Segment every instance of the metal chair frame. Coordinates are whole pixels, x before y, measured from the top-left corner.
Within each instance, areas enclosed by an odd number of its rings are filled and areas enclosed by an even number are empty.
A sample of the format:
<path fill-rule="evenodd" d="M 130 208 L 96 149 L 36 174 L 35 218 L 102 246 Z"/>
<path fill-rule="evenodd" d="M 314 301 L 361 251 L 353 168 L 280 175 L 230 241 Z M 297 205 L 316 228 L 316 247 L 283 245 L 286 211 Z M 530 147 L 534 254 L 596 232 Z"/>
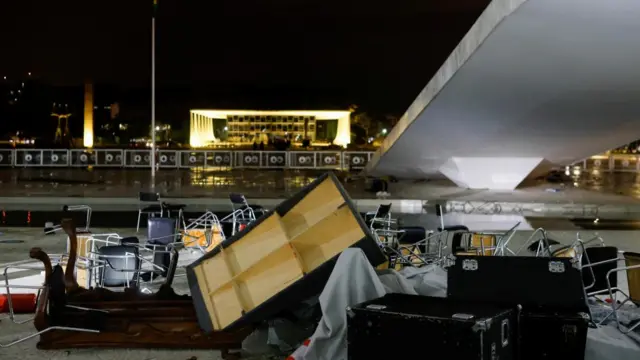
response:
<path fill-rule="evenodd" d="M 45 285 L 38 286 L 18 285 L 13 285 L 9 284 L 8 273 L 9 268 L 31 270 L 39 270 L 44 271 L 44 267 L 41 263 L 39 267 L 26 266 L 22 266 L 18 264 L 13 264 L 15 265 L 6 266 L 4 270 L 5 282 L 5 288 L 7 292 L 7 296 L 9 308 L 9 316 L 5 317 L 10 319 L 14 324 L 23 324 L 34 320 L 34 317 L 30 317 L 22 321 L 16 321 L 12 300 L 10 294 L 10 289 L 36 289 L 39 291 L 36 295 L 36 308 L 38 307 L 40 298 L 39 295 L 41 290 L 45 288 Z M 0 348 L 7 348 L 31 339 L 47 332 L 54 330 L 73 331 L 93 333 L 100 333 L 99 330 L 85 328 L 81 328 L 58 326 L 52 326 L 40 331 L 36 332 L 24 337 L 18 339 L 6 344 L 0 344 Z M 68 308 L 72 308 L 80 310 L 101 312 L 108 313 L 108 311 L 99 309 L 94 309 L 71 305 L 64 305 Z M 32 263 L 36 266 L 36 262 L 31 260 L 18 262 L 24 264 Z"/>
<path fill-rule="evenodd" d="M 140 284 L 140 274 L 143 270 L 141 265 L 145 262 L 155 267 L 161 268 L 139 255 L 131 252 L 126 252 L 122 255 L 108 255 L 97 253 L 92 253 L 93 257 L 91 261 L 94 269 L 103 269 L 108 268 L 116 272 L 129 273 L 133 272 L 135 275 L 135 281 L 127 279 L 124 287 L 126 288 L 131 287 L 131 283 Z M 122 268 L 114 267 L 110 259 L 123 259 L 126 263 L 130 260 L 137 259 L 139 262 L 137 268 L 132 270 Z M 104 283 L 106 271 L 102 271 L 100 277 L 95 276 L 96 285 L 103 288 L 117 288 L 120 286 L 105 286 Z M 126 245 L 130 247 L 135 245 Z"/>
<path fill-rule="evenodd" d="M 76 229 L 79 232 L 90 232 L 90 226 L 92 215 L 92 208 L 87 205 L 66 205 L 62 207 L 64 212 L 73 212 L 86 211 L 86 220 L 85 227 Z M 61 225 L 55 225 L 47 231 L 44 231 L 46 235 L 54 233 L 58 231 L 62 230 Z"/>
<path fill-rule="evenodd" d="M 222 226 L 221 222 L 213 212 L 207 211 L 202 215 L 195 219 L 190 220 L 189 225 L 185 226 L 183 233 L 182 241 L 185 247 L 192 243 L 196 242 L 196 247 L 200 252 L 205 253 L 210 246 L 213 240 L 213 233 L 216 228 L 219 232 L 223 242 L 226 238 Z M 199 238 L 196 238 L 188 234 L 188 230 L 201 230 L 205 233 L 206 241 L 205 247 L 198 243 Z"/>
<path fill-rule="evenodd" d="M 610 314 L 601 321 L 603 322 L 611 315 L 613 315 L 617 325 L 619 331 L 625 334 L 629 333 L 633 331 L 640 326 L 640 321 L 628 328 L 627 328 L 621 323 L 617 312 L 622 306 L 628 302 L 633 302 L 637 307 L 637 303 L 640 299 L 632 299 L 630 295 L 625 293 L 619 289 L 611 286 L 610 275 L 616 272 L 624 271 L 628 273 L 629 270 L 640 270 L 640 264 L 638 265 L 626 266 L 618 267 L 607 272 L 606 279 L 610 298 L 614 300 L 614 292 L 622 293 L 625 297 L 624 301 L 622 301 L 617 305 L 615 300 L 611 302 L 611 306 L 612 310 Z M 629 281 L 628 276 L 626 281 Z M 624 252 L 622 252 L 622 253 L 624 257 Z M 632 285 L 629 283 L 630 287 Z M 630 291 L 631 294 L 631 288 Z"/>
<path fill-rule="evenodd" d="M 393 226 L 397 225 L 397 220 L 392 218 L 391 208 L 392 204 L 382 204 L 374 211 L 365 213 L 365 222 L 370 223 L 370 230 L 374 233 L 376 223 L 382 226 L 382 229 L 391 230 Z"/>
<path fill-rule="evenodd" d="M 436 233 L 432 231 L 427 231 L 425 239 L 419 241 L 412 244 L 400 244 L 400 239 L 407 233 L 403 230 L 383 229 L 374 229 L 373 232 L 380 247 L 390 255 L 394 255 L 397 261 L 404 265 L 415 266 L 422 266 L 442 262 L 444 258 L 443 254 L 446 246 L 442 240 L 447 238 L 447 231 Z M 427 251 L 424 253 L 415 254 L 415 250 L 424 247 Z M 435 250 L 431 253 L 432 245 L 436 246 Z M 407 250 L 407 254 L 403 253 L 403 250 Z"/>
<path fill-rule="evenodd" d="M 160 199 L 160 193 L 154 193 L 140 192 L 138 198 L 139 202 L 138 209 L 138 215 L 137 222 L 136 233 L 138 233 L 140 228 L 140 223 L 142 215 L 144 214 L 148 217 L 146 218 L 158 216 L 163 217 L 164 213 L 164 207 Z M 158 206 L 159 210 L 155 210 L 154 206 Z"/>
<path fill-rule="evenodd" d="M 218 221 L 222 222 L 231 223 L 232 225 L 232 232 L 231 236 L 234 236 L 238 232 L 241 225 L 247 225 L 251 223 L 257 219 L 254 209 L 250 205 L 246 197 L 242 194 L 237 194 L 233 193 L 229 195 L 232 208 L 232 212 Z M 242 200 L 238 202 L 233 202 L 234 196 Z"/>

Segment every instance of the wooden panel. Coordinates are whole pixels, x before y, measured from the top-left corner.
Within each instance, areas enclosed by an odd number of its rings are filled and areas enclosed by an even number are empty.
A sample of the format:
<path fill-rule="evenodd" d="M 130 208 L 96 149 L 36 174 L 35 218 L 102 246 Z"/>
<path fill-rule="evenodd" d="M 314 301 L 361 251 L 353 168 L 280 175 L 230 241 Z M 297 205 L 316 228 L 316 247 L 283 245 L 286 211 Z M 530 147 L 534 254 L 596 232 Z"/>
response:
<path fill-rule="evenodd" d="M 494 254 L 496 243 L 496 238 L 494 235 L 474 234 L 473 233 L 470 244 L 470 247 L 474 249 L 480 249 L 478 255 L 490 256 Z M 481 250 L 484 246 L 485 249 L 484 254 L 480 254 Z"/>
<path fill-rule="evenodd" d="M 90 250 L 87 243 L 89 239 L 93 236 L 89 233 L 79 233 L 81 234 L 77 234 L 77 256 L 86 258 L 90 257 L 90 253 L 89 255 Z M 70 244 L 69 245 L 69 240 L 67 237 L 67 252 L 69 252 L 69 248 Z"/>
<path fill-rule="evenodd" d="M 633 302 L 640 305 L 640 268 L 633 269 L 626 270 L 627 279 L 628 281 L 629 295 Z M 632 266 L 640 266 L 640 254 L 630 253 L 624 253 L 625 262 L 625 266 L 629 267 Z"/>
<path fill-rule="evenodd" d="M 315 188 L 296 205 L 283 216 L 282 222 L 290 238 L 296 237 L 337 209 L 341 205 L 346 202 L 336 185 L 331 178 L 327 178 Z"/>
<path fill-rule="evenodd" d="M 82 267 L 76 267 L 76 278 L 79 285 L 81 287 L 88 289 L 91 287 L 89 281 L 89 272 L 86 268 Z"/>
<path fill-rule="evenodd" d="M 217 318 L 216 314 L 217 310 L 214 305 L 212 297 L 210 293 L 210 287 L 207 281 L 207 276 L 208 272 L 205 272 L 204 265 L 194 269 L 194 274 L 197 281 L 200 285 L 199 287 L 200 297 L 209 315 L 206 321 L 211 324 L 211 328 L 217 329 L 221 329 L 220 321 Z M 210 260 L 214 260 L 219 259 L 224 262 L 224 258 L 221 256 L 217 258 L 207 259 Z M 199 319 L 202 328 L 204 319 Z M 196 295 L 192 293 L 192 297 Z M 211 279 L 215 279 L 212 276 Z M 215 289 L 218 286 L 214 286 Z"/>
<path fill-rule="evenodd" d="M 479 251 L 458 251 L 460 252 L 456 252 L 456 255 L 476 256 L 481 255 L 480 253 L 479 255 Z"/>
<path fill-rule="evenodd" d="M 212 306 L 213 304 L 214 314 L 213 319 L 217 328 L 224 328 L 243 315 L 245 311 L 239 299 L 232 283 L 230 283 L 219 289 L 210 295 Z"/>
<path fill-rule="evenodd" d="M 348 207 L 342 207 L 320 221 L 306 231 L 291 239 L 293 245 L 297 250 L 302 258 L 301 260 L 304 267 L 304 272 L 310 272 L 338 254 L 344 249 L 349 247 L 362 239 L 365 235 L 353 213 Z"/>
<path fill-rule="evenodd" d="M 207 284 L 208 292 L 212 292 L 230 282 L 233 278 L 233 276 L 225 258 L 224 253 L 219 256 L 205 260 L 201 265 L 200 270 L 205 274 L 207 274 Z"/>
<path fill-rule="evenodd" d="M 268 299 L 286 288 L 296 281 L 303 277 L 303 270 L 301 269 L 294 250 L 289 243 L 263 259 L 249 270 L 243 273 L 236 278 L 241 300 L 248 306 L 250 310 L 258 306 Z"/>
<path fill-rule="evenodd" d="M 250 268 L 263 258 L 282 247 L 288 243 L 288 237 L 281 225 L 281 218 L 277 213 L 271 213 L 268 218 L 229 247 L 224 250 L 233 275 L 237 275 Z"/>

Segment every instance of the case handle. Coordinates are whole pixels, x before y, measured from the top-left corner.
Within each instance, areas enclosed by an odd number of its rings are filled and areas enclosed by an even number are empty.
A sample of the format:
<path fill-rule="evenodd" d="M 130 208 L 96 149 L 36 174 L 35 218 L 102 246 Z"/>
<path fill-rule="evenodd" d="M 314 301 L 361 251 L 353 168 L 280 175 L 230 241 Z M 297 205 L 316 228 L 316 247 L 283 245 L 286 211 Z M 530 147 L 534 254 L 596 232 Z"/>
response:
<path fill-rule="evenodd" d="M 501 324 L 501 330 L 502 348 L 506 347 L 509 343 L 509 334 L 510 332 L 509 319 L 504 319 Z"/>

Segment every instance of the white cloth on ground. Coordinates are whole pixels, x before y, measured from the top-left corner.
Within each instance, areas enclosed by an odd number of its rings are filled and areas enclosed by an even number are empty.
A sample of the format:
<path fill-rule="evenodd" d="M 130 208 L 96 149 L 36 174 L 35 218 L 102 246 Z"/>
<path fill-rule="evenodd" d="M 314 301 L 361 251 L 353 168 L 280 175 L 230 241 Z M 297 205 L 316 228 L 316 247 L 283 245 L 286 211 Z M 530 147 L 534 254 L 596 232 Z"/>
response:
<path fill-rule="evenodd" d="M 354 248 L 343 250 L 320 297 L 320 301 L 323 317 L 315 331 L 308 346 L 296 354 L 296 360 L 339 360 L 347 358 L 347 330 L 346 307 L 378 298 L 388 293 L 403 293 L 442 297 L 446 295 L 446 275 L 443 270 L 436 267 L 428 269 L 413 269 L 407 268 L 404 275 L 393 270 L 385 270 L 378 274 L 370 264 L 362 250 Z M 444 283 L 444 288 L 440 287 Z"/>

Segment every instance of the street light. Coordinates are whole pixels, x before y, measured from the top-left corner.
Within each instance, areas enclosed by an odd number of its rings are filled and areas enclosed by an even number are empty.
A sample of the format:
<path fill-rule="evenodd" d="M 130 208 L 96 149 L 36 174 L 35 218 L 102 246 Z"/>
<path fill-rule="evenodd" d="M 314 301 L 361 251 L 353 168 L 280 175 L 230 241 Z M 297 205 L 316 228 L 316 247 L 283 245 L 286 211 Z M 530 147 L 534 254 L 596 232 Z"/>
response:
<path fill-rule="evenodd" d="M 153 10 L 151 27 L 151 53 L 152 51 L 151 60 L 151 129 L 152 127 L 151 136 L 151 189 L 155 190 L 156 160 L 156 136 L 155 113 L 155 42 L 155 30 L 156 22 L 157 0 L 153 0 Z"/>

